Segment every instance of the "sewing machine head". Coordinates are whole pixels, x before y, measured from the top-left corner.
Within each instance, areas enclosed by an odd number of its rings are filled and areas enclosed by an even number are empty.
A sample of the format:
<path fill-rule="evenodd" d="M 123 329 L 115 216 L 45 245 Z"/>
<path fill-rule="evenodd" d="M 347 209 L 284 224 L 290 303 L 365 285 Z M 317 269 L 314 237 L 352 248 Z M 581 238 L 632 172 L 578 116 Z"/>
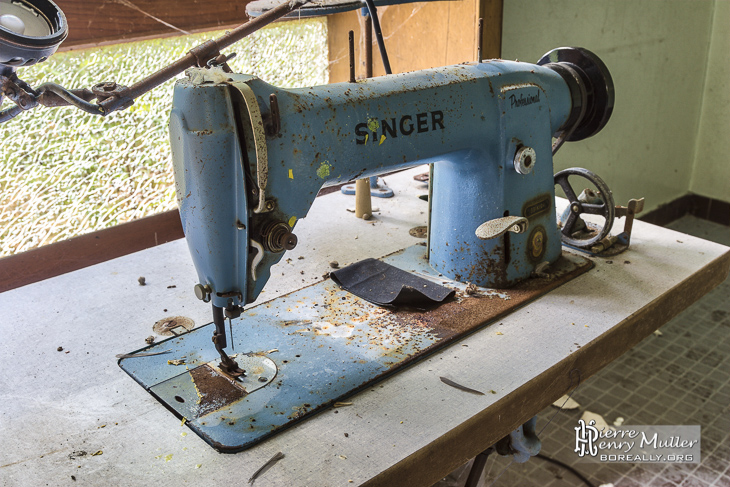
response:
<path fill-rule="evenodd" d="M 195 294 L 217 307 L 232 310 L 256 299 L 269 278 L 270 267 L 298 243 L 293 231 L 298 220 L 305 217 L 321 187 L 422 164 L 434 164 L 429 234 L 429 259 L 432 267 L 448 277 L 486 287 L 508 287 L 528 277 L 538 263 L 555 261 L 561 253 L 561 234 L 556 224 L 551 137 L 576 141 L 596 134 L 607 122 L 613 107 L 613 85 L 607 69 L 597 57 L 585 49 L 560 48 L 545 55 L 537 65 L 499 60 L 472 63 L 303 89 L 280 89 L 252 76 L 225 73 L 221 70 L 193 69 L 176 85 L 170 126 L 178 199 L 184 230 L 200 281 Z"/>

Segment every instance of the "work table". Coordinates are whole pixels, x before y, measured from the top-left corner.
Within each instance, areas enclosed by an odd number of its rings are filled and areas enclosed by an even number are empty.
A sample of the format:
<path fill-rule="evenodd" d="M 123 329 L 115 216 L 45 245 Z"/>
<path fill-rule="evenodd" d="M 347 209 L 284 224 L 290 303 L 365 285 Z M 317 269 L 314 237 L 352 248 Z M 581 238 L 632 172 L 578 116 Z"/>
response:
<path fill-rule="evenodd" d="M 4 349 L 0 355 L 2 402 L 0 409 L 0 485 L 215 485 L 242 484 L 278 451 L 286 456 L 257 480 L 256 486 L 406 485 L 429 485 L 501 438 L 641 340 L 724 279 L 730 264 L 730 248 L 637 221 L 629 251 L 610 259 L 592 258 L 596 267 L 524 307 L 351 398 L 352 406 L 328 409 L 246 451 L 235 454 L 219 454 L 209 447 L 121 370 L 114 355 L 143 348 L 155 322 L 166 317 L 185 316 L 200 326 L 211 322 L 210 306 L 195 299 L 192 288 L 198 281 L 184 240 L 179 240 L 0 294 L 0 330 Z M 300 244 L 272 269 L 272 277 L 258 302 L 263 302 L 323 279 L 334 260 L 341 266 L 369 257 L 380 257 L 422 241 L 408 234 L 409 229 L 427 223 L 428 204 L 415 196 L 427 193 L 427 187 L 411 178 L 425 169 L 417 168 L 385 178 L 397 195 L 391 200 L 372 199 L 380 209 L 370 221 L 359 220 L 344 208 L 354 206 L 354 198 L 337 193 L 318 198 L 308 216 L 295 228 Z M 482 396 L 466 393 L 440 382 L 441 375 L 486 393 Z"/>

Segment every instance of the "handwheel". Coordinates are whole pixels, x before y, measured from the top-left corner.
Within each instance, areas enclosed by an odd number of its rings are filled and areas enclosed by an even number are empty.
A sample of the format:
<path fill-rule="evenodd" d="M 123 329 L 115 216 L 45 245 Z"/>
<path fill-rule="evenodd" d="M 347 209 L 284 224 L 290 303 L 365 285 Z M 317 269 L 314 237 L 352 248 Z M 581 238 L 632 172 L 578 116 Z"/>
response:
<path fill-rule="evenodd" d="M 603 180 L 597 175 L 587 169 L 579 168 L 569 168 L 555 174 L 554 179 L 555 184 L 561 187 L 569 201 L 569 214 L 561 229 L 561 239 L 565 244 L 581 248 L 589 248 L 602 239 L 607 236 L 612 227 L 615 216 L 615 207 L 611 191 Z M 574 229 L 579 217 L 582 213 L 602 216 L 606 220 L 603 226 L 595 236 L 583 239 L 573 237 Z M 579 176 L 588 180 L 600 191 L 601 204 L 583 202 L 579 200 L 568 179 L 569 176 Z"/>

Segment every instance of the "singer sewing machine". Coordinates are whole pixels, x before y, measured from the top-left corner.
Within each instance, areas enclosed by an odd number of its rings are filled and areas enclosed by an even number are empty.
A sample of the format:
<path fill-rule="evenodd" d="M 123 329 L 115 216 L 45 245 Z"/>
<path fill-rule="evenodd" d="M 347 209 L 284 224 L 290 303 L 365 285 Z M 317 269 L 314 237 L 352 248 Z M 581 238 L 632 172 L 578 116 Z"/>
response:
<path fill-rule="evenodd" d="M 578 141 L 599 132 L 611 116 L 614 98 L 612 79 L 604 64 L 589 51 L 577 48 L 556 48 L 534 64 L 492 60 L 356 81 L 288 91 L 247 75 L 231 73 L 221 50 L 261 27 L 302 7 L 306 1 L 284 2 L 216 40 L 202 44 L 177 61 L 129 87 L 103 82 L 89 89 L 70 90 L 51 82 L 33 88 L 17 76 L 16 69 L 46 60 L 67 35 L 65 16 L 52 1 L 37 0 L 16 5 L 6 2 L 0 22 L 0 94 L 16 105 L 0 111 L 0 123 L 35 107 L 71 105 L 101 117 L 131 105 L 136 97 L 194 65 L 176 86 L 170 128 L 177 195 L 183 227 L 198 277 L 195 296 L 212 305 L 214 323 L 189 331 L 183 326 L 169 328 L 174 337 L 121 357 L 120 366 L 218 451 L 239 451 L 361 389 L 536 298 L 592 267 L 590 260 L 562 250 L 563 243 L 580 249 L 604 244 L 616 215 L 609 187 L 594 173 L 576 167 L 553 175 L 552 156 L 565 141 Z M 382 259 L 401 272 L 386 275 L 386 264 L 365 263 L 355 271 L 370 290 L 385 288 L 412 298 L 436 293 L 440 305 L 375 305 L 383 303 L 353 289 L 334 273 L 341 287 L 329 278 L 274 300 L 245 310 L 244 306 L 257 300 L 270 278 L 272 267 L 299 243 L 294 233 L 298 221 L 306 216 L 320 188 L 425 164 L 432 165 L 427 244 L 410 247 Z M 567 210 L 556 220 L 555 185 L 560 185 L 570 202 Z M 596 189 L 577 195 L 568 177 L 585 177 Z M 581 217 L 583 213 L 603 217 L 604 225 L 589 228 Z M 373 22 L 377 21 L 374 6 L 368 3 Z"/>
<path fill-rule="evenodd" d="M 170 127 L 178 202 L 186 238 L 200 280 L 194 291 L 199 299 L 212 304 L 213 323 L 154 345 L 121 360 L 119 365 L 217 450 L 238 451 L 343 398 L 477 327 L 460 330 L 428 317 L 428 313 L 388 311 L 346 292 L 329 279 L 245 311 L 243 307 L 257 299 L 270 277 L 271 267 L 298 244 L 294 231 L 322 187 L 423 164 L 433 164 L 428 246 L 415 246 L 387 258 L 392 265 L 463 290 L 468 284 L 501 301 L 500 313 L 532 299 L 590 268 L 590 262 L 575 254 L 563 254 L 561 236 L 570 239 L 581 212 L 605 216 L 607 226 L 580 243 L 589 245 L 606 236 L 613 218 L 613 201 L 580 202 L 564 174 L 553 177 L 552 154 L 564 140 L 580 140 L 598 132 L 608 122 L 613 104 L 613 83 L 603 63 L 586 49 L 562 48 L 547 53 L 537 64 L 493 60 L 303 89 L 280 89 L 252 76 L 211 69 L 193 69 L 176 85 Z M 570 215 L 561 227 L 556 224 L 555 183 L 563 187 L 570 201 Z M 507 299 L 498 290 L 527 284 L 530 291 Z M 549 265 L 553 274 L 530 284 L 530 276 Z M 587 172 L 581 172 L 610 197 L 602 180 Z M 493 315 L 482 315 L 480 326 L 488 323 Z"/>

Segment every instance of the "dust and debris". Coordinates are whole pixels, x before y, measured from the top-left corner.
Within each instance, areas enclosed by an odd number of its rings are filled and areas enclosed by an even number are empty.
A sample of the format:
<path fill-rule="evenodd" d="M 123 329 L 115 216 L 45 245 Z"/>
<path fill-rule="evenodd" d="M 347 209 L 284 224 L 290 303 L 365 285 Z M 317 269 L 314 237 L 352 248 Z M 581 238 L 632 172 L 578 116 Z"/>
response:
<path fill-rule="evenodd" d="M 329 263 L 330 267 L 335 269 L 339 268 L 339 263 L 336 261 L 332 261 Z"/>
<path fill-rule="evenodd" d="M 261 467 L 249 478 L 248 483 L 253 484 L 255 480 L 269 469 L 285 456 L 282 452 L 278 452 Z"/>
<path fill-rule="evenodd" d="M 171 353 L 171 350 L 165 350 L 165 351 L 149 353 L 139 353 L 121 354 L 117 354 L 116 357 L 121 359 L 126 358 L 142 357 L 159 355 L 164 354 Z"/>
<path fill-rule="evenodd" d="M 176 366 L 185 365 L 185 360 L 183 359 L 172 359 L 174 360 L 169 360 L 167 361 L 168 365 L 172 365 Z"/>
<path fill-rule="evenodd" d="M 656 330 L 652 333 L 656 336 L 659 337 L 663 336 L 663 334 L 660 330 Z"/>
<path fill-rule="evenodd" d="M 334 404 L 334 408 L 344 407 L 353 405 L 353 403 L 351 402 L 335 402 Z"/>
<path fill-rule="evenodd" d="M 579 403 L 571 398 L 567 395 L 564 395 L 552 403 L 551 405 L 559 408 L 563 410 L 572 410 L 576 409 L 580 407 Z"/>
<path fill-rule="evenodd" d="M 589 411 L 584 411 L 584 412 L 580 419 L 585 423 L 589 425 L 591 421 L 595 422 L 592 424 L 600 431 L 606 431 L 610 428 L 604 418 L 600 415 Z"/>
<path fill-rule="evenodd" d="M 103 454 L 103 451 L 101 450 L 99 450 L 91 454 L 91 456 L 99 456 Z"/>
<path fill-rule="evenodd" d="M 613 423 L 613 426 L 618 427 L 622 426 L 625 420 L 624 418 L 619 416 L 619 417 L 616 418 Z"/>
<path fill-rule="evenodd" d="M 339 455 L 338 457 L 343 460 L 346 460 L 347 458 L 347 456 L 345 455 Z"/>
<path fill-rule="evenodd" d="M 304 256 L 300 256 L 299 255 L 298 260 L 304 260 L 305 258 Z"/>
<path fill-rule="evenodd" d="M 76 481 L 76 477 L 73 475 L 71 475 L 71 479 L 74 481 Z"/>
<path fill-rule="evenodd" d="M 195 469 L 200 469 L 202 466 L 202 464 L 196 464 L 195 467 Z"/>
<path fill-rule="evenodd" d="M 475 390 L 457 383 L 447 378 L 443 377 L 438 378 L 445 384 L 463 391 L 479 395 L 484 395 L 484 393 L 480 391 Z"/>
<path fill-rule="evenodd" d="M 75 451 L 68 455 L 68 458 L 72 460 L 74 460 L 74 459 L 86 456 L 88 454 L 86 451 L 82 450 L 78 451 Z"/>
<path fill-rule="evenodd" d="M 149 344 L 153 344 L 155 341 L 155 337 L 153 336 L 148 336 L 145 340 L 146 343 Z"/>
<path fill-rule="evenodd" d="M 478 289 L 476 285 L 470 282 L 468 282 L 466 287 L 465 290 L 465 294 L 470 295 L 476 294 L 478 291 Z"/>
<path fill-rule="evenodd" d="M 427 226 L 417 226 L 410 229 L 409 230 L 409 235 L 417 238 L 421 238 L 426 239 L 428 230 Z"/>
<path fill-rule="evenodd" d="M 140 276 L 138 279 L 138 282 L 140 286 L 145 286 L 146 284 L 146 280 L 144 276 Z"/>
<path fill-rule="evenodd" d="M 500 336 L 504 334 L 500 331 L 498 331 L 497 330 L 496 335 L 500 335 Z"/>
<path fill-rule="evenodd" d="M 64 350 L 63 347 L 59 346 L 57 349 L 58 352 L 62 352 Z"/>
<path fill-rule="evenodd" d="M 349 437 L 349 434 L 345 432 L 344 435 L 345 437 Z"/>
<path fill-rule="evenodd" d="M 539 263 L 531 274 L 533 277 L 549 279 L 553 277 L 549 272 L 550 263 L 547 261 Z"/>
<path fill-rule="evenodd" d="M 168 289 L 176 288 L 176 285 L 171 285 L 167 286 L 167 290 Z"/>

